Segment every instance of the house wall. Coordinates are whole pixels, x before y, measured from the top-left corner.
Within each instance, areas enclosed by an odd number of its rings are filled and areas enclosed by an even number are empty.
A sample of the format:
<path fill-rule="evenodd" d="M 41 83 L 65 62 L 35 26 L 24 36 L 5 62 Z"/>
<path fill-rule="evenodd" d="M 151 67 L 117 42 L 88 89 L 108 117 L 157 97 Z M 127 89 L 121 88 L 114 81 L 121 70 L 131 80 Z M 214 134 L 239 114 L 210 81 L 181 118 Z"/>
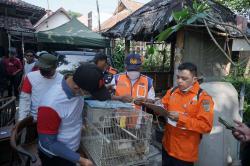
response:
<path fill-rule="evenodd" d="M 223 76 L 229 74 L 230 67 L 230 63 L 229 62 L 223 54 L 217 47 L 213 42 L 206 32 L 196 31 L 186 30 L 184 36 L 184 42 L 183 57 L 182 62 L 191 62 L 197 65 L 198 69 L 199 75 L 202 75 L 204 77 L 205 81 L 216 81 L 221 80 Z M 217 37 L 216 39 L 220 44 L 224 49 L 224 47 L 225 37 Z"/>
<path fill-rule="evenodd" d="M 44 31 L 52 29 L 64 24 L 68 22 L 69 21 L 71 20 L 63 13 L 61 12 L 59 12 L 57 13 L 56 14 L 52 16 L 37 27 L 36 28 L 36 32 L 40 31 Z"/>

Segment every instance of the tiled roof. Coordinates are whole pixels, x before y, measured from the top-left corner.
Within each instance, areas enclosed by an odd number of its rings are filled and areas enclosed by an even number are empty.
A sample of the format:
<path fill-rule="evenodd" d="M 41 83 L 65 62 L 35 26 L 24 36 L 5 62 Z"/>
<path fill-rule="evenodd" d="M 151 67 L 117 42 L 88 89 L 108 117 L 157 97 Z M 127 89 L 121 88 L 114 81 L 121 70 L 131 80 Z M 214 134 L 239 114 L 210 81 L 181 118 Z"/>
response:
<path fill-rule="evenodd" d="M 13 17 L 9 17 L 0 15 L 0 28 L 5 28 L 3 29 L 10 30 L 24 32 L 33 32 L 34 30 L 32 25 L 30 21 L 31 20 L 18 18 Z"/>
<path fill-rule="evenodd" d="M 31 4 L 23 1 L 21 0 L 0 0 L 0 4 L 9 5 L 22 8 L 27 9 L 35 10 L 39 11 L 43 11 L 42 12 L 46 10 L 42 8 Z"/>
<path fill-rule="evenodd" d="M 125 18 L 131 14 L 131 12 L 130 11 L 126 9 L 127 10 L 123 10 L 123 11 L 118 13 L 118 14 L 112 16 L 101 24 L 101 31 L 103 32 L 107 30 L 113 26 L 117 23 Z"/>
<path fill-rule="evenodd" d="M 103 32 L 114 26 L 115 24 L 124 19 L 131 14 L 137 10 L 144 5 L 141 3 L 130 0 L 121 0 L 118 7 L 117 8 L 112 16 L 101 24 L 101 31 Z M 119 6 L 121 6 L 123 5 L 126 7 L 121 11 L 119 11 Z M 95 31 L 98 29 L 93 30 Z"/>
<path fill-rule="evenodd" d="M 128 9 L 132 11 L 134 11 L 138 9 L 143 6 L 143 4 L 138 2 L 136 2 L 132 0 L 121 0 L 121 1 L 127 8 Z"/>

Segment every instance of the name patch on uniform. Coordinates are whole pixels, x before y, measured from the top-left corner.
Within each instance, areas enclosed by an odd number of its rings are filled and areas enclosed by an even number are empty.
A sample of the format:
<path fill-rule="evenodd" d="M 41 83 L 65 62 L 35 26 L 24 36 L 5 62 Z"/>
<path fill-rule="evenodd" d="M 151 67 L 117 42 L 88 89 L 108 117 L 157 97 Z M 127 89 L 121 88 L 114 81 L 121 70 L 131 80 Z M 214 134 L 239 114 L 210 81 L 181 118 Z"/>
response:
<path fill-rule="evenodd" d="M 203 100 L 202 103 L 203 107 L 206 112 L 209 112 L 210 110 L 210 101 L 208 100 Z"/>

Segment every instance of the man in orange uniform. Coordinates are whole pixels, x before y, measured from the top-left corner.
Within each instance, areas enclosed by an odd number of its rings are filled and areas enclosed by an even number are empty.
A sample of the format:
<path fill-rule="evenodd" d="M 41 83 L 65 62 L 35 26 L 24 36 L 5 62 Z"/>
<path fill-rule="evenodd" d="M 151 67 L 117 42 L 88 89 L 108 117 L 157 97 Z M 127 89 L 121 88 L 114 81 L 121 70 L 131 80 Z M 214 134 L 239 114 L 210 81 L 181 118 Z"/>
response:
<path fill-rule="evenodd" d="M 197 68 L 194 64 L 190 63 L 183 63 L 178 67 L 177 80 L 177 87 L 170 89 L 162 99 L 162 103 L 168 111 L 168 121 L 165 127 L 165 130 L 163 138 L 163 152 L 162 157 L 164 166 L 192 166 L 194 162 L 198 159 L 198 148 L 203 134 L 208 133 L 211 131 L 213 124 L 213 120 L 214 104 L 212 98 L 205 91 L 201 89 L 199 84 L 197 81 Z"/>
<path fill-rule="evenodd" d="M 126 72 L 115 75 L 113 79 L 111 84 L 115 85 L 115 94 L 116 95 L 111 98 L 115 100 L 120 100 L 126 102 L 130 102 L 134 101 L 136 105 L 137 103 L 136 108 L 141 109 L 141 106 L 140 106 L 143 101 L 147 102 L 151 102 L 154 101 L 155 97 L 155 93 L 153 85 L 153 79 L 144 75 L 140 73 L 142 61 L 141 60 L 141 56 L 138 54 L 129 54 L 125 59 L 126 68 Z"/>

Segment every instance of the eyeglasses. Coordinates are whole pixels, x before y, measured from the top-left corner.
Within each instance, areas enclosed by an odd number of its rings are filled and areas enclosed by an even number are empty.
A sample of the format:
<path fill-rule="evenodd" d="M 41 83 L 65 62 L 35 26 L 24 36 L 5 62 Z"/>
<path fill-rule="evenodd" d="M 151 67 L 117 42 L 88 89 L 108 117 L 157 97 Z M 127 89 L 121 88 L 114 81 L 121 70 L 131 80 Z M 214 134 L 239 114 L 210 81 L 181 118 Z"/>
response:
<path fill-rule="evenodd" d="M 33 54 L 26 54 L 26 57 L 33 57 Z"/>

